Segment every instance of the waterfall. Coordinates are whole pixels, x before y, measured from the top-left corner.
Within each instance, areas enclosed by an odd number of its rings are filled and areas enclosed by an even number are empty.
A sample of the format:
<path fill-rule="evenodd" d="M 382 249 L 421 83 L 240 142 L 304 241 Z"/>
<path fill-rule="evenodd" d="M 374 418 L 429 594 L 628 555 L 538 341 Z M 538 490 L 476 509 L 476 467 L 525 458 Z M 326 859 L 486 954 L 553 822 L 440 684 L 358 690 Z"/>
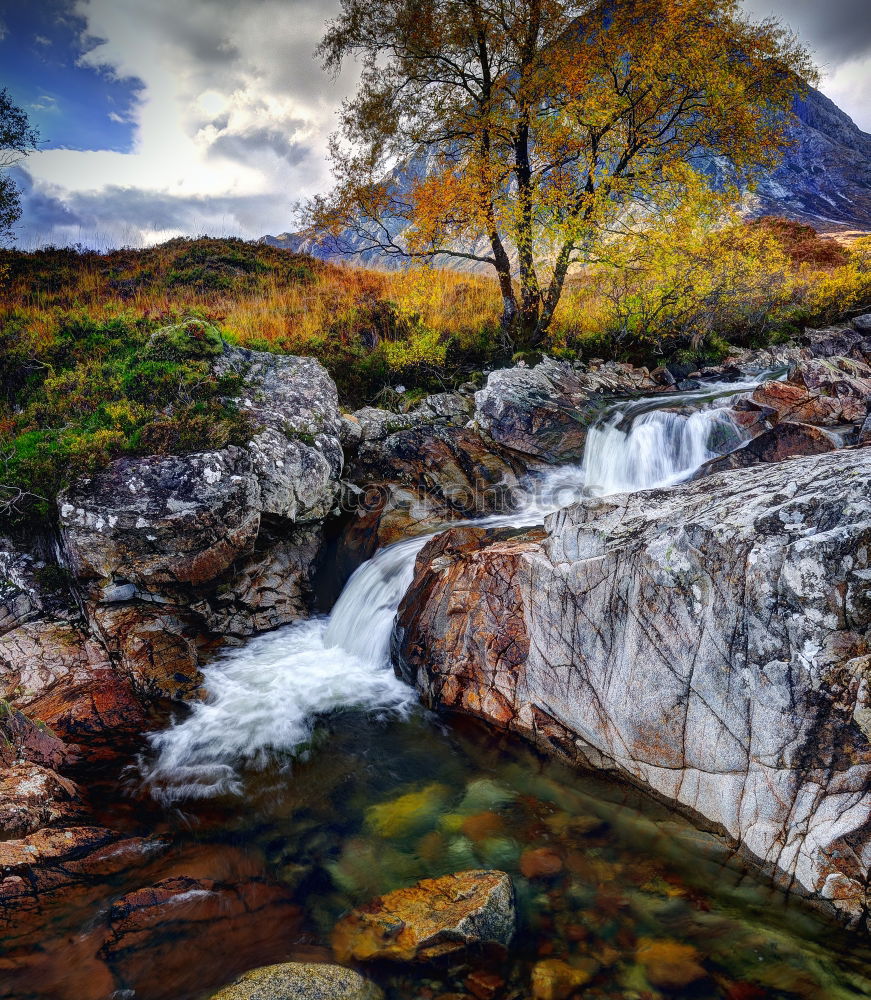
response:
<path fill-rule="evenodd" d="M 389 661 L 389 642 L 397 608 L 413 577 L 415 558 L 430 536 L 404 540 L 380 551 L 352 575 L 329 617 L 289 625 L 226 651 L 205 669 L 206 698 L 194 705 L 188 717 L 166 730 L 149 736 L 154 756 L 142 765 L 143 776 L 155 796 L 167 801 L 242 791 L 237 766 L 243 761 L 255 766 L 266 761 L 273 751 L 296 751 L 309 741 L 317 717 L 335 710 L 354 708 L 376 714 L 409 712 L 416 703 L 415 692 L 395 677 Z M 721 398 L 752 389 L 762 377 L 748 384 L 708 385 L 702 390 L 619 403 L 607 410 L 590 432 L 582 465 L 560 468 L 532 480 L 517 511 L 476 521 L 477 525 L 526 527 L 541 524 L 546 515 L 588 494 L 601 495 L 670 485 L 685 478 L 711 457 L 733 450 L 745 436 L 722 407 Z"/>

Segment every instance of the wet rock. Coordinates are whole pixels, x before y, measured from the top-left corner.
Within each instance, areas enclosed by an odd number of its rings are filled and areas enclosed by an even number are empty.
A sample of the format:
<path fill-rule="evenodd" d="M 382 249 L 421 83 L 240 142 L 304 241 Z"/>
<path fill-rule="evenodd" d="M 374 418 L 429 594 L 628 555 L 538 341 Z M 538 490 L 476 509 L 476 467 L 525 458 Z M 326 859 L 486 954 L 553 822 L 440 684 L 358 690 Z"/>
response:
<path fill-rule="evenodd" d="M 365 979 L 355 971 L 335 965 L 291 962 L 253 970 L 239 977 L 234 983 L 215 994 L 210 1000 L 381 1000 L 383 993 L 376 985 Z"/>
<path fill-rule="evenodd" d="M 62 829 L 50 828 L 39 830 L 20 839 L 0 841 L 0 927 L 10 940 L 38 940 L 44 936 L 45 921 L 56 906 L 66 911 L 101 896 L 98 884 L 148 863 L 168 847 L 167 843 L 157 838 L 124 838 L 116 832 L 97 827 L 74 827 Z"/>
<path fill-rule="evenodd" d="M 531 983 L 531 992 L 532 1000 L 566 1000 L 587 985 L 593 978 L 598 970 L 598 963 L 589 958 L 581 958 L 571 963 L 558 959 L 547 959 L 536 963 L 532 970 Z"/>
<path fill-rule="evenodd" d="M 397 432 L 383 441 L 362 446 L 349 473 L 362 489 L 357 501 L 357 510 L 343 536 L 340 547 L 343 557 L 353 564 L 370 557 L 376 549 L 400 539 L 431 531 L 433 525 L 490 513 L 505 512 L 514 508 L 519 482 L 525 471 L 523 463 L 511 452 L 487 442 L 476 432 L 466 428 L 443 426 L 424 426 Z"/>
<path fill-rule="evenodd" d="M 864 418 L 871 393 L 871 369 L 867 364 L 843 357 L 803 360 L 785 382 L 767 382 L 752 393 L 752 400 L 776 411 L 778 420 L 806 423 L 822 426 L 834 426 L 853 423 Z"/>
<path fill-rule="evenodd" d="M 334 951 L 339 961 L 384 959 L 396 961 L 429 961 L 461 951 L 471 946 L 492 942 L 507 946 L 515 933 L 514 895 L 510 878 L 503 872 L 488 870 L 473 870 L 422 881 L 411 887 L 391 892 L 348 914 L 335 927 L 332 940 Z"/>
<path fill-rule="evenodd" d="M 25 709 L 28 715 L 45 723 L 65 736 L 81 739 L 114 731 L 142 731 L 144 719 L 143 708 L 129 681 L 115 670 L 103 645 L 80 629 L 64 622 L 46 621 L 23 625 L 0 638 L 0 696 L 17 709 Z"/>
<path fill-rule="evenodd" d="M 491 373 L 484 388 L 476 393 L 475 421 L 478 427 L 495 442 L 532 459 L 551 464 L 580 459 L 583 454 L 587 431 L 600 413 L 602 393 L 655 387 L 656 383 L 647 376 L 626 366 L 603 366 L 597 371 L 577 369 L 568 364 L 546 359 L 533 368 L 502 369 Z"/>
<path fill-rule="evenodd" d="M 201 649 L 209 647 L 203 636 L 206 629 L 203 619 L 183 608 L 176 609 L 138 603 L 94 607 L 92 619 L 103 635 L 106 648 L 120 672 L 130 681 L 140 703 L 161 699 L 183 700 L 197 691 L 202 681 L 198 666 Z"/>
<path fill-rule="evenodd" d="M 549 847 L 528 849 L 521 855 L 519 866 L 522 874 L 528 879 L 543 878 L 551 878 L 561 872 L 563 868 L 563 861 L 558 851 Z"/>
<path fill-rule="evenodd" d="M 20 712 L 0 706 L 0 766 L 9 766 L 20 761 L 24 761 L 57 771 L 75 764 L 80 760 L 79 748 L 65 743 L 44 725 L 37 724 Z"/>
<path fill-rule="evenodd" d="M 518 562 L 544 535 L 536 531 L 512 538 L 510 532 L 494 532 L 479 528 L 461 527 L 442 533 L 426 545 L 417 558 L 414 581 L 399 607 L 394 637 L 394 655 L 406 680 L 417 685 L 433 704 L 468 712 L 508 726 L 513 722 L 518 700 L 517 683 L 530 650 L 519 585 Z"/>
<path fill-rule="evenodd" d="M 172 1000 L 182 992 L 196 992 L 257 963 L 278 959 L 286 951 L 299 923 L 299 912 L 283 888 L 257 879 L 232 884 L 178 876 L 132 892 L 114 902 L 108 913 L 109 933 L 99 953 L 122 983 L 135 991 L 148 984 L 148 995 L 156 1000 Z M 204 982 L 204 968 L 213 970 L 211 981 Z M 160 980 L 155 982 L 154 967 L 160 968 Z M 216 967 L 214 955 L 221 954 L 221 962 Z"/>
<path fill-rule="evenodd" d="M 404 675 L 416 682 L 427 704 L 462 710 L 519 732 L 570 761 L 617 771 L 727 835 L 792 889 L 816 896 L 851 921 L 863 921 L 868 905 L 871 758 L 867 634 L 871 615 L 871 452 L 855 449 L 749 468 L 670 489 L 583 501 L 547 518 L 545 537 L 508 540 L 459 528 L 433 541 L 419 556 L 414 581 L 399 611 L 394 651 Z"/>
<path fill-rule="evenodd" d="M 269 630 L 309 616 L 312 598 L 312 577 L 323 540 L 322 525 L 301 525 L 284 532 L 279 526 L 273 530 L 262 526 L 254 552 L 236 563 L 230 576 L 220 582 L 215 591 L 205 593 L 205 600 L 192 606 L 207 623 L 209 632 L 225 637 L 242 637 Z"/>
<path fill-rule="evenodd" d="M 0 769 L 0 836 L 22 836 L 56 823 L 75 820 L 84 814 L 80 789 L 72 782 L 52 770 L 33 763 L 19 762 Z"/>
<path fill-rule="evenodd" d="M 752 439 L 748 443 L 732 452 L 703 464 L 693 478 L 700 478 L 709 475 L 768 462 L 779 462 L 792 457 L 808 457 L 836 450 L 843 445 L 838 435 L 813 425 L 783 421 Z"/>
<path fill-rule="evenodd" d="M 639 941 L 636 953 L 636 960 L 643 966 L 646 975 L 651 984 L 669 990 L 680 990 L 707 976 L 706 970 L 700 963 L 700 954 L 693 946 L 670 940 L 656 940 L 642 937 Z"/>

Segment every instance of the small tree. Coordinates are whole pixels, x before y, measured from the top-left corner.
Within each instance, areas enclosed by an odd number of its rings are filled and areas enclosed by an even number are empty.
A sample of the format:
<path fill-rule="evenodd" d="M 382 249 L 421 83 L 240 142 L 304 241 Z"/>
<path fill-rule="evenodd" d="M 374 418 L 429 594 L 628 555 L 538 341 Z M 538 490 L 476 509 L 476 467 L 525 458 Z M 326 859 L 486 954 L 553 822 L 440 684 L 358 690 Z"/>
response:
<path fill-rule="evenodd" d="M 783 147 L 793 97 L 815 75 L 807 51 L 775 20 L 754 23 L 741 14 L 739 0 L 379 0 L 342 0 L 341 14 L 330 24 L 318 51 L 327 69 L 336 72 L 348 56 L 362 60 L 362 79 L 356 96 L 345 104 L 331 150 L 337 183 L 333 192 L 309 203 L 310 231 L 353 235 L 339 250 L 371 250 L 429 261 L 469 261 L 494 267 L 503 299 L 502 329 L 509 345 L 533 347 L 546 337 L 570 267 L 590 259 L 597 241 L 633 202 L 654 206 L 664 193 L 671 199 L 686 181 L 687 165 L 714 178 L 716 157 L 729 157 L 732 184 L 748 184 L 755 170 L 773 167 Z"/>
<path fill-rule="evenodd" d="M 0 169 L 12 166 L 35 149 L 38 141 L 38 132 L 30 124 L 26 113 L 12 102 L 7 90 L 0 90 Z M 20 198 L 18 190 L 11 178 L 4 174 L 0 174 L 0 242 L 4 242 L 10 237 L 12 226 L 19 220 L 21 213 Z"/>

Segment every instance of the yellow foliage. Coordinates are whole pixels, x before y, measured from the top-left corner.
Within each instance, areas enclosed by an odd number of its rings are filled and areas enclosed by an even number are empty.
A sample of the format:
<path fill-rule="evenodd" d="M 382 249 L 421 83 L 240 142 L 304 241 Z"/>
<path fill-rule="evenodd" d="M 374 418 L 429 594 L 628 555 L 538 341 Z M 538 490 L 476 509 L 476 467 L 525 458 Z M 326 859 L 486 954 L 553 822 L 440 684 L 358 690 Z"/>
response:
<path fill-rule="evenodd" d="M 387 342 L 383 345 L 388 364 L 392 370 L 399 371 L 417 365 L 442 366 L 446 358 L 446 344 L 441 341 L 438 333 L 433 330 L 424 329 L 413 333 L 406 341 Z"/>

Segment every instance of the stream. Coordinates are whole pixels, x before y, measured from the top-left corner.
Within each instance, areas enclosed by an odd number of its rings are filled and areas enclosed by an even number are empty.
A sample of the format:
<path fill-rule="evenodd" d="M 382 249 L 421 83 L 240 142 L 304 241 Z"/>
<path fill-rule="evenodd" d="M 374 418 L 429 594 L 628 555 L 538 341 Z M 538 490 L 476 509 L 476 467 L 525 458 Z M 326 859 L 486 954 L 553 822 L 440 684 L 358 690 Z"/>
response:
<path fill-rule="evenodd" d="M 204 670 L 206 697 L 168 728 L 154 734 L 120 777 L 115 768 L 93 792 L 98 822 L 132 836 L 155 835 L 171 839 L 172 849 L 118 875 L 99 880 L 85 898 L 47 913 L 37 942 L 0 940 L 0 997 L 4 1000 L 102 1000 L 106 962 L 125 986 L 115 1000 L 202 1000 L 246 968 L 283 960 L 329 960 L 329 932 L 341 913 L 385 891 L 428 877 L 475 867 L 497 867 L 510 873 L 516 886 L 520 930 L 509 960 L 482 954 L 478 966 L 504 980 L 500 998 L 527 998 L 530 968 L 543 957 L 593 956 L 600 970 L 582 996 L 591 1000 L 651 1000 L 664 996 L 719 1000 L 848 1000 L 871 996 L 871 947 L 765 882 L 723 844 L 637 791 L 600 774 L 573 772 L 522 743 L 469 720 L 441 719 L 419 708 L 415 692 L 395 677 L 388 656 L 395 611 L 412 579 L 415 557 L 431 535 L 386 547 L 354 572 L 329 616 L 293 624 L 224 652 Z M 609 407 L 589 434 L 583 462 L 530 480 L 525 501 L 513 513 L 477 520 L 478 525 L 530 527 L 577 498 L 668 486 L 685 480 L 707 460 L 740 446 L 746 436 L 722 405 L 767 377 L 750 382 L 708 385 L 699 390 L 619 402 Z M 271 909 L 251 913 L 224 938 L 204 938 L 202 924 L 185 918 L 185 904 L 121 958 L 95 954 L 106 909 L 127 892 L 181 875 L 226 882 L 261 878 L 284 887 L 293 904 L 279 920 Z M 370 969 L 390 1000 L 475 999 L 469 969 L 408 967 Z M 646 937 L 692 947 L 708 974 L 688 988 L 665 994 L 651 988 L 634 956 Z M 545 880 L 531 875 L 523 854 L 546 845 L 562 857 L 562 869 Z"/>

